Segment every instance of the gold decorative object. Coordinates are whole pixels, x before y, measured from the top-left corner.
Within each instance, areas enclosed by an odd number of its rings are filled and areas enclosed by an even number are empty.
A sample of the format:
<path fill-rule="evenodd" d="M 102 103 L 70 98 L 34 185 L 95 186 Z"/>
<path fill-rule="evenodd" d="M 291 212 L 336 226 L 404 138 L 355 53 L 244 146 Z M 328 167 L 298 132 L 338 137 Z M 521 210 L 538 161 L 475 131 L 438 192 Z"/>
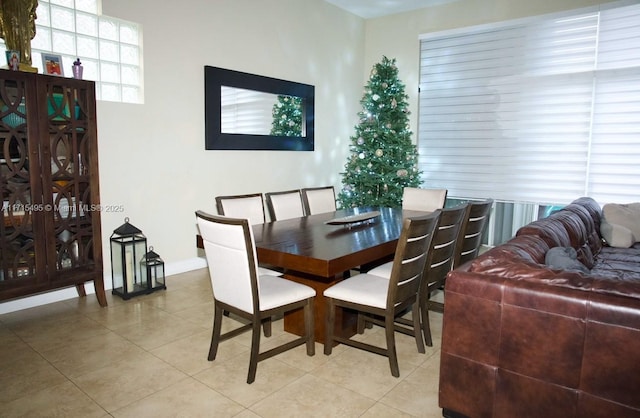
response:
<path fill-rule="evenodd" d="M 37 68 L 32 67 L 31 45 L 31 41 L 34 37 L 36 32 L 35 21 L 36 17 L 36 11 L 38 4 L 38 0 L 0 0 L 0 37 L 4 39 L 8 51 L 9 50 L 20 51 L 20 62 L 19 69 L 22 71 L 37 72 Z"/>

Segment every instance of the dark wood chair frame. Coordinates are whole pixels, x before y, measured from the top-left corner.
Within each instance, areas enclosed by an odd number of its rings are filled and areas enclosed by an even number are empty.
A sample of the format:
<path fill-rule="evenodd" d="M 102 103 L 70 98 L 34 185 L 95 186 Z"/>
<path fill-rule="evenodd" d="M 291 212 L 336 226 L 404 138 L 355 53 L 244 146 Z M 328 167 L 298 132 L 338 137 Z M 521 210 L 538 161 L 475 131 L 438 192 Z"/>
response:
<path fill-rule="evenodd" d="M 488 225 L 493 204 L 493 199 L 486 199 L 488 200 L 477 202 L 468 202 L 467 211 L 457 241 L 455 259 L 454 257 L 453 269 L 477 257 L 482 240 L 483 235 Z"/>
<path fill-rule="evenodd" d="M 415 337 L 418 352 L 425 353 L 420 325 L 418 291 L 427 259 L 427 251 L 430 245 L 440 215 L 438 211 L 426 216 L 405 219 L 396 250 L 387 295 L 387 303 L 385 308 L 380 308 L 327 297 L 326 336 L 324 346 L 324 355 L 331 355 L 333 343 L 337 342 L 377 354 L 388 357 L 391 373 L 395 377 L 399 377 L 399 369 L 395 341 L 395 330 Z M 335 335 L 334 325 L 336 308 L 356 310 L 369 316 L 368 320 L 385 328 L 386 342 L 386 349 L 359 341 Z M 414 317 L 412 331 L 395 325 L 395 319 L 410 309 Z M 364 323 L 360 318 L 358 322 L 358 331 L 364 330 Z M 358 317 L 363 318 L 364 314 Z"/>
<path fill-rule="evenodd" d="M 208 357 L 209 362 L 215 360 L 220 342 L 234 337 L 250 330 L 252 331 L 249 368 L 248 372 L 247 383 L 252 383 L 255 379 L 257 368 L 257 363 L 298 346 L 306 344 L 307 354 L 312 357 L 315 353 L 315 344 L 313 330 L 313 309 L 314 297 L 306 299 L 264 311 L 260 310 L 259 296 L 254 253 L 255 249 L 251 244 L 251 240 L 249 228 L 251 227 L 247 219 L 239 219 L 227 218 L 211 215 L 201 211 L 197 211 L 196 216 L 210 222 L 217 222 L 230 225 L 242 225 L 244 232 L 247 253 L 251 277 L 251 288 L 254 314 L 249 313 L 216 299 L 214 294 L 214 317 L 212 337 Z M 261 353 L 259 352 L 260 344 L 261 325 L 265 322 L 269 322 L 273 316 L 283 314 L 300 308 L 304 309 L 305 335 Z M 233 314 L 248 321 L 245 325 L 222 334 L 221 332 L 223 315 L 225 311 Z"/>
<path fill-rule="evenodd" d="M 421 326 L 425 344 L 429 347 L 433 345 L 429 321 L 429 309 L 439 312 L 443 311 L 441 303 L 429 300 L 433 291 L 443 286 L 448 272 L 452 269 L 453 259 L 455 255 L 456 242 L 468 207 L 464 204 L 451 208 L 439 209 L 440 217 L 428 252 L 423 275 L 419 291 L 419 301 L 421 320 Z M 414 318 L 397 317 L 396 323 L 405 326 L 412 327 Z M 365 326 L 372 321 L 370 317 L 360 318 L 365 322 Z"/>
<path fill-rule="evenodd" d="M 459 232 L 462 227 L 467 209 L 467 204 L 449 208 L 442 209 L 439 222 L 434 235 L 429 252 L 419 296 L 422 328 L 426 346 L 433 346 L 429 320 L 429 310 L 443 312 L 444 307 L 442 303 L 434 301 L 430 299 L 432 292 L 444 286 L 447 274 L 452 269 Z"/>
<path fill-rule="evenodd" d="M 247 199 L 259 197 L 262 204 L 262 223 L 266 222 L 265 221 L 264 202 L 262 193 L 253 193 L 251 194 L 235 195 L 217 196 L 215 197 L 216 205 L 217 210 L 219 215 L 226 216 L 230 216 L 225 214 L 224 207 L 224 201 L 237 199 L 239 200 L 243 199 Z M 263 325 L 264 333 L 265 337 L 270 337 L 272 333 L 271 321 L 266 321 Z M 224 311 L 224 316 L 229 316 L 229 312 Z M 232 214 L 231 217 L 235 217 Z"/>

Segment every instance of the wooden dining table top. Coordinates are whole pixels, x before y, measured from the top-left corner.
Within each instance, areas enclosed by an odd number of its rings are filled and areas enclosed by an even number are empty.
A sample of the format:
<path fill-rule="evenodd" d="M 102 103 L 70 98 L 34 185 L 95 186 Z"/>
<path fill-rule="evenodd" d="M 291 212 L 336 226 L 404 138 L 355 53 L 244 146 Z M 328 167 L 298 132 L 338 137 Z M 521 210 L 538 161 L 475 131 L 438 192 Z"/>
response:
<path fill-rule="evenodd" d="M 320 280 L 333 278 L 341 273 L 362 265 L 374 262 L 394 254 L 398 239 L 400 235 L 404 218 L 428 215 L 428 212 L 410 211 L 394 208 L 367 207 L 363 208 L 342 209 L 337 211 L 266 223 L 253 226 L 254 237 L 259 262 L 315 277 Z M 332 219 L 375 211 L 381 213 L 370 221 L 355 224 L 337 225 L 326 224 Z"/>

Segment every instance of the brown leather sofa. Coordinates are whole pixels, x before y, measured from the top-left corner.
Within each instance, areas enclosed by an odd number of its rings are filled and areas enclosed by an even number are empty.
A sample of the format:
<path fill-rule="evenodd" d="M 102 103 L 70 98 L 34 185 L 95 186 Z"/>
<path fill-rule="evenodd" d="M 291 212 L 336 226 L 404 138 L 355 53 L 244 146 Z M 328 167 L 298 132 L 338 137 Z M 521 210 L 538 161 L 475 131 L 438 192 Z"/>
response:
<path fill-rule="evenodd" d="M 566 417 L 640 417 L 640 243 L 628 248 L 608 247 L 600 237 L 601 208 L 593 199 L 583 197 L 548 217 L 523 226 L 511 240 L 486 252 L 474 260 L 449 273 L 446 284 L 440 374 L 439 403 L 445 417 L 534 417 L 539 418 Z M 550 247 L 575 247 L 580 261 L 590 269 L 590 273 L 553 269 L 545 265 L 545 256 Z"/>

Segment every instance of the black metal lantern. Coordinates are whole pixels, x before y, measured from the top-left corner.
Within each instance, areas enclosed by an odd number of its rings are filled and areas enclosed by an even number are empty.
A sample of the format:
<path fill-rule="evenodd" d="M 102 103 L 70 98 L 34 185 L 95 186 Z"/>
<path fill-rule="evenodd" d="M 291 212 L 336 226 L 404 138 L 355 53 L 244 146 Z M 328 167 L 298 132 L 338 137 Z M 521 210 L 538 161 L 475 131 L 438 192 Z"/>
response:
<path fill-rule="evenodd" d="M 166 289 L 164 267 L 164 262 L 157 253 L 153 250 L 153 246 L 149 246 L 149 251 L 145 255 L 141 261 L 141 273 L 144 275 L 149 286 L 152 291 L 163 289 Z"/>
<path fill-rule="evenodd" d="M 147 242 L 146 238 L 140 229 L 129 223 L 129 218 L 125 218 L 125 223 L 116 229 L 111 236 L 110 240 L 111 244 L 111 258 L 112 280 L 113 285 L 112 290 L 112 294 L 120 296 L 126 300 L 136 295 L 150 293 L 151 290 L 148 283 L 146 272 L 142 273 L 141 264 L 137 261 L 142 259 L 147 253 Z"/>

